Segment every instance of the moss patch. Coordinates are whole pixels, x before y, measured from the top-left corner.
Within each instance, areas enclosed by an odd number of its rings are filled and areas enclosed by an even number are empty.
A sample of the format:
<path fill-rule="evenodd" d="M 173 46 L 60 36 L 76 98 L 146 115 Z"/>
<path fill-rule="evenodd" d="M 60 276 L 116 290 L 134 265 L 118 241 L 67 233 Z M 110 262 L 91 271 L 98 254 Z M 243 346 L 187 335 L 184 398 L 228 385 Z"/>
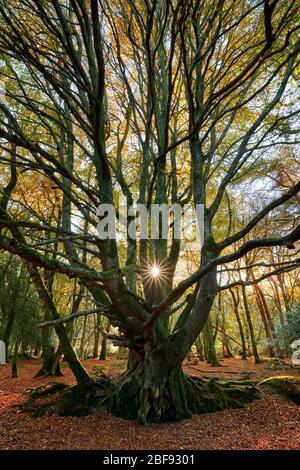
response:
<path fill-rule="evenodd" d="M 300 404 L 300 377 L 288 376 L 275 376 L 263 380 L 257 383 L 257 387 L 261 389 L 265 390 L 278 396 L 281 398 L 293 401 L 295 403 Z"/>

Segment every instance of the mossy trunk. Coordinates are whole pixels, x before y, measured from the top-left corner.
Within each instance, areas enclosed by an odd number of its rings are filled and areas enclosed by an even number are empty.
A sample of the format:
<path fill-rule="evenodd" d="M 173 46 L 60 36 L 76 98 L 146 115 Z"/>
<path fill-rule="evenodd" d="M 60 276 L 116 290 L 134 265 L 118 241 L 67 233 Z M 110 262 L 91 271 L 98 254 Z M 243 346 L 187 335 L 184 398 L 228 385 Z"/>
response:
<path fill-rule="evenodd" d="M 262 363 L 258 352 L 256 341 L 253 324 L 252 321 L 246 291 L 246 289 L 244 285 L 242 285 L 242 293 L 243 297 L 244 307 L 246 318 L 248 325 L 251 342 L 252 350 L 255 361 L 256 364 Z"/>
<path fill-rule="evenodd" d="M 118 379 L 112 392 L 105 401 L 107 409 L 113 414 L 125 419 L 136 420 L 144 424 L 177 421 L 189 418 L 196 413 L 204 413 L 222 410 L 228 407 L 240 407 L 257 397 L 257 390 L 248 381 L 224 380 L 219 379 L 207 380 L 188 376 L 183 373 L 181 366 L 174 366 L 165 348 L 159 348 L 147 354 L 143 360 L 137 361 Z"/>
<path fill-rule="evenodd" d="M 69 339 L 65 328 L 61 323 L 55 326 L 55 330 L 59 339 L 60 345 L 60 349 L 69 365 L 78 383 L 81 388 L 87 388 L 93 383 L 91 378 L 79 360 Z"/>
<path fill-rule="evenodd" d="M 100 332 L 98 328 L 95 328 L 94 339 L 93 352 L 92 357 L 94 358 L 98 358 L 99 350 Z"/>
<path fill-rule="evenodd" d="M 62 323 L 55 325 L 55 331 L 58 337 L 60 346 L 60 350 L 71 369 L 79 385 L 83 389 L 88 388 L 92 385 L 92 380 L 91 378 L 80 362 L 70 341 L 65 327 Z M 46 314 L 46 319 L 60 319 L 54 303 L 46 288 L 40 275 L 36 267 L 30 264 L 27 266 L 38 293 L 39 297 L 45 308 Z"/>
<path fill-rule="evenodd" d="M 100 353 L 99 360 L 106 360 L 107 358 L 107 338 L 103 336 L 101 342 L 101 349 Z M 106 331 L 109 333 L 111 326 L 109 322 L 106 322 L 104 323 Z"/>
<path fill-rule="evenodd" d="M 220 366 L 220 363 L 217 357 L 215 346 L 215 340 L 213 332 L 213 328 L 212 323 L 210 318 L 208 318 L 205 324 L 203 331 L 203 339 L 205 355 L 207 362 L 211 364 L 211 365 L 215 367 Z"/>
<path fill-rule="evenodd" d="M 91 382 L 84 388 L 78 385 L 68 387 L 60 383 L 47 384 L 51 387 L 44 387 L 33 390 L 23 408 L 37 415 L 46 413 L 51 414 L 83 416 L 104 407 L 113 415 L 130 420 L 137 420 L 143 424 L 153 423 L 174 422 L 190 418 L 194 414 L 205 413 L 219 411 L 232 407 L 241 407 L 260 396 L 257 387 L 247 379 L 231 379 L 215 378 L 209 379 L 189 376 L 184 373 L 180 365 L 175 365 L 171 358 L 167 347 L 158 347 L 154 350 L 149 350 L 142 359 L 138 354 L 130 362 L 127 371 L 113 379 L 103 375 Z M 50 394 L 52 398 L 48 401 Z"/>
<path fill-rule="evenodd" d="M 201 336 L 199 335 L 195 342 L 197 353 L 199 361 L 204 361 L 204 357 L 203 344 L 201 338 Z"/>

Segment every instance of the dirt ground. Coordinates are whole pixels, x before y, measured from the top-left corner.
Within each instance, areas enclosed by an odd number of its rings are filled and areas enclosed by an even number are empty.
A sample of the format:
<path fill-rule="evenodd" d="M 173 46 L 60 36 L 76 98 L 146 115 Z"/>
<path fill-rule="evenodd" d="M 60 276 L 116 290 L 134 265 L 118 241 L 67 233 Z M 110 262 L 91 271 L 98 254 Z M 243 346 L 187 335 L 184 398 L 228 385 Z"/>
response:
<path fill-rule="evenodd" d="M 39 367 L 40 360 L 24 361 L 19 364 L 19 377 L 15 379 L 10 378 L 10 365 L 0 365 L 0 449 L 77 449 L 130 450 L 145 449 L 149 450 L 188 449 L 300 449 L 300 407 L 295 404 L 264 393 L 261 399 L 254 401 L 243 409 L 232 409 L 209 414 L 198 415 L 180 423 L 144 426 L 113 417 L 103 410 L 83 418 L 71 417 L 46 416 L 35 418 L 13 406 L 23 400 L 25 391 L 29 388 L 36 387 L 53 379 L 33 378 Z M 209 376 L 238 377 L 242 372 L 254 378 L 276 375 L 299 375 L 298 371 L 290 368 L 288 364 L 276 366 L 268 360 L 256 366 L 252 360 L 244 361 L 237 359 L 224 359 L 221 367 L 214 368 L 203 362 L 186 364 L 185 369 L 190 375 Z M 102 370 L 113 373 L 122 370 L 125 366 L 125 361 L 116 359 L 101 361 L 94 359 L 84 360 L 84 365 L 90 372 Z M 75 380 L 68 366 L 63 364 L 64 377 L 54 380 L 71 383 Z"/>

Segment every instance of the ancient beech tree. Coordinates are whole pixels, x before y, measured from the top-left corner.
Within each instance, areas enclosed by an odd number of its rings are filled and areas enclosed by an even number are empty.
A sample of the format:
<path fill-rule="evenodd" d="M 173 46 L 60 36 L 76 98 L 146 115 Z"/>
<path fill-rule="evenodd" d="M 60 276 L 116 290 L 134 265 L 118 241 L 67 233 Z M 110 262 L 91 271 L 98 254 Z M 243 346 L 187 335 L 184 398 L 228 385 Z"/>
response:
<path fill-rule="evenodd" d="M 298 265 L 292 254 L 300 235 L 296 221 L 295 200 L 300 184 L 296 182 L 288 189 L 266 191 L 265 198 L 238 227 L 232 224 L 232 214 L 239 210 L 234 205 L 234 189 L 255 179 L 255 175 L 272 174 L 272 160 L 279 159 L 283 148 L 297 146 L 297 102 L 295 81 L 299 72 L 299 1 L 267 0 L 108 0 L 8 0 L 0 2 L 0 38 L 1 78 L 5 93 L 0 105 L 0 132 L 1 160 L 5 182 L 0 209 L 0 247 L 23 259 L 60 339 L 60 346 L 78 381 L 77 398 L 89 405 L 102 402 L 114 414 L 144 422 L 183 419 L 194 413 L 236 406 L 253 396 L 252 388 L 242 384 L 196 381 L 182 372 L 182 362 L 204 326 L 218 291 L 227 288 L 218 273 L 253 250 L 283 246 L 290 250 L 288 261 L 274 268 L 277 273 Z M 204 244 L 199 250 L 199 265 L 196 271 L 178 281 L 174 277 L 185 244 L 170 231 L 170 239 L 136 240 L 127 234 L 123 239 L 100 239 L 95 229 L 99 221 L 96 212 L 100 204 L 115 204 L 117 192 L 121 192 L 129 204 L 204 204 Z M 113 382 L 93 381 L 84 370 L 70 344 L 64 324 L 69 319 L 58 312 L 43 279 L 42 272 L 59 273 L 78 280 L 95 304 L 93 310 L 75 312 L 72 317 L 96 312 L 107 317 L 120 333 L 107 335 L 130 350 L 127 372 Z M 56 191 L 61 213 L 53 225 L 30 207 L 14 197 L 14 187 L 21 184 L 25 172 L 50 180 Z M 288 203 L 289 218 L 263 236 L 256 236 L 262 220 L 276 218 L 277 211 Z M 159 266 L 159 271 L 149 278 L 149 266 Z M 170 327 L 170 315 L 176 315 L 177 321 Z M 115 224 L 121 216 L 117 207 Z"/>

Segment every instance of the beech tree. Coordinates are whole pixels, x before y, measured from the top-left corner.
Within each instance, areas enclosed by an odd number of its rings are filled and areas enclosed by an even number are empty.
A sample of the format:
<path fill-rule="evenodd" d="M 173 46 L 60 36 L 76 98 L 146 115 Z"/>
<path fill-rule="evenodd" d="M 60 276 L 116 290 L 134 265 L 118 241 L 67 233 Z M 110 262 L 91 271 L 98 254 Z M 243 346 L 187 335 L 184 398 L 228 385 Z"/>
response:
<path fill-rule="evenodd" d="M 227 406 L 239 406 L 256 395 L 253 386 L 244 383 L 195 380 L 182 372 L 182 361 L 205 326 L 218 291 L 235 287 L 225 274 L 232 264 L 254 250 L 263 250 L 278 246 L 291 250 L 282 263 L 270 263 L 276 274 L 300 265 L 293 253 L 300 234 L 295 207 L 300 182 L 294 181 L 286 188 L 266 186 L 265 194 L 251 210 L 235 206 L 235 192 L 243 188 L 254 191 L 256 178 L 274 173 L 275 163 L 285 158 L 283 149 L 297 146 L 297 89 L 295 82 L 299 73 L 299 1 L 267 0 L 252 1 L 242 0 L 108 0 L 9 0 L 0 2 L 0 33 L 1 79 L 6 93 L 0 104 L 0 127 L 1 163 L 5 168 L 5 182 L 0 209 L 0 248 L 24 259 L 41 299 L 59 336 L 60 346 L 78 382 L 75 398 L 88 408 L 103 404 L 114 414 L 146 423 L 187 418 L 193 413 L 223 409 Z M 177 280 L 175 274 L 185 247 L 184 241 L 176 238 L 171 226 L 168 240 L 163 237 L 160 223 L 159 237 L 154 240 L 133 239 L 128 232 L 123 239 L 97 237 L 97 208 L 102 204 L 115 205 L 117 192 L 122 192 L 129 204 L 204 204 L 204 241 L 198 252 L 199 265 L 194 272 Z M 114 381 L 93 380 L 84 369 L 71 346 L 64 324 L 74 317 L 96 313 L 107 317 L 120 334 L 106 336 L 130 350 L 127 372 Z M 49 180 L 57 193 L 62 215 L 51 223 L 33 209 L 29 200 L 24 208 L 14 197 L 14 187 L 21 185 L 24 172 Z M 61 317 L 45 282 L 43 272 L 76 278 L 93 300 L 95 308 Z M 265 220 L 275 220 L 283 206 L 288 215 L 283 224 L 273 224 L 272 233 L 258 229 Z M 245 211 L 238 224 L 232 224 L 232 216 Z M 170 315 L 179 315 L 174 327 L 170 328 Z M 240 278 L 239 284 L 257 282 Z M 121 217 L 117 205 L 115 224 Z"/>

